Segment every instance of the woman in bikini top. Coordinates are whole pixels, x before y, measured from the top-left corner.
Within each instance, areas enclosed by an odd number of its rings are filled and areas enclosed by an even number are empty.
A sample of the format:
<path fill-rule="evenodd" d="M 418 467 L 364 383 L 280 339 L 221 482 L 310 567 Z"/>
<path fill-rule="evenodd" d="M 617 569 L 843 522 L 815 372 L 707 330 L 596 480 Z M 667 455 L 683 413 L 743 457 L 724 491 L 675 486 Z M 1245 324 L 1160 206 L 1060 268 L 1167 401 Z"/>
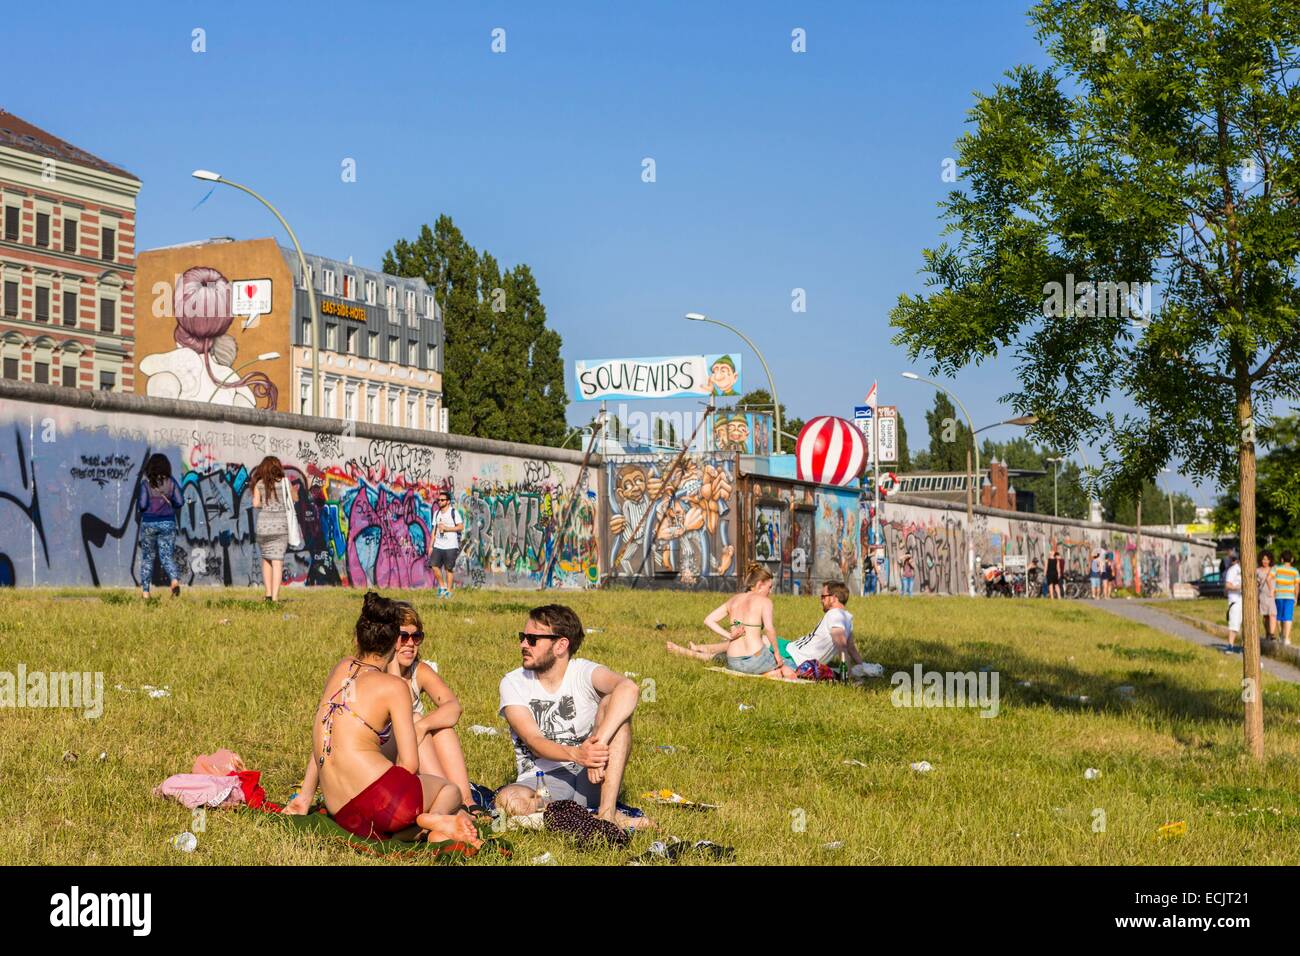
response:
<path fill-rule="evenodd" d="M 776 651 L 776 635 L 773 622 L 773 605 L 770 595 L 774 582 L 771 573 L 762 565 L 754 562 L 746 570 L 746 591 L 731 598 L 712 612 L 703 622 L 726 642 L 704 645 L 689 644 L 690 649 L 711 655 L 724 651 L 728 657 L 749 657 L 759 653 L 767 643 Z M 730 617 L 730 629 L 723 629 L 722 622 Z"/>
<path fill-rule="evenodd" d="M 328 811 L 344 827 L 355 832 L 365 829 L 373 810 L 376 833 L 387 830 L 384 808 L 399 796 L 403 806 L 410 805 L 413 811 L 400 825 L 415 825 L 431 832 L 431 838 L 476 840 L 476 831 L 466 815 L 458 812 L 462 802 L 459 788 L 442 778 L 417 774 L 420 764 L 408 682 L 385 671 L 394 656 L 399 629 L 397 604 L 370 592 L 357 625 L 357 654 L 339 661 L 328 678 L 313 723 L 313 752 L 301 790 L 285 810 L 291 813 L 306 813 L 319 785 Z M 396 746 L 397 762 L 386 757 L 380 748 L 391 739 Z"/>

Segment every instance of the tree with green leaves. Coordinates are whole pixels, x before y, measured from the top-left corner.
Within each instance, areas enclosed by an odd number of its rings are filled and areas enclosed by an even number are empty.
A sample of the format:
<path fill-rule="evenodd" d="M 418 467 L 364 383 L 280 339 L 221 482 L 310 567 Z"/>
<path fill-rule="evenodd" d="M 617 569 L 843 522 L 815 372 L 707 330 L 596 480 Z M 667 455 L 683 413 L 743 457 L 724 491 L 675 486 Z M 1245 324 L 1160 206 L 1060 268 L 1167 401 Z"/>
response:
<path fill-rule="evenodd" d="M 1300 553 L 1300 415 L 1278 416 L 1269 426 L 1259 428 L 1259 442 L 1269 450 L 1258 461 L 1258 482 L 1256 500 L 1256 536 L 1274 550 L 1274 557 L 1284 547 Z M 1217 501 L 1214 516 L 1215 526 L 1225 531 L 1235 531 L 1240 525 L 1240 508 L 1237 482 L 1225 488 Z"/>
<path fill-rule="evenodd" d="M 560 445 L 568 431 L 564 417 L 568 402 L 560 336 L 546 325 L 546 314 L 536 281 L 527 265 L 520 264 L 504 272 L 491 254 L 474 250 L 448 216 L 441 215 L 432 229 L 425 224 L 414 240 L 398 239 L 384 257 L 382 269 L 390 274 L 423 278 L 433 289 L 442 312 L 445 334 L 443 389 L 452 433 L 545 445 Z"/>
<path fill-rule="evenodd" d="M 773 409 L 773 401 L 770 392 L 764 389 L 755 389 L 743 394 L 734 407 L 742 411 L 771 413 Z M 783 403 L 780 407 L 783 431 L 791 438 L 782 437 L 779 445 L 774 441 L 774 450 L 783 453 L 793 453 L 796 440 L 805 423 L 802 419 L 790 418 Z"/>
<path fill-rule="evenodd" d="M 974 448 L 969 424 L 959 417 L 955 407 L 948 395 L 936 390 L 933 408 L 925 413 L 929 437 L 929 450 L 918 454 L 913 463 L 917 470 L 937 472 L 967 473 L 967 450 Z"/>
<path fill-rule="evenodd" d="M 1017 358 L 1016 387 L 1003 400 L 1040 418 L 1033 435 L 1056 447 L 1072 447 L 1081 438 L 1099 442 L 1105 461 L 1092 483 L 1134 491 L 1175 457 L 1192 476 L 1240 481 L 1242 565 L 1255 567 L 1256 434 L 1276 400 L 1300 398 L 1300 294 L 1295 279 L 1300 260 L 1300 104 L 1295 87 L 1300 59 L 1300 4 L 1286 0 L 1044 0 L 1028 14 L 1052 61 L 1049 67 L 1016 66 L 989 94 L 979 95 L 957 150 L 962 182 L 940 207 L 954 241 L 923 253 L 928 293 L 901 297 L 892 314 L 897 342 L 946 373 L 1009 352 Z M 1245 740 L 1254 757 L 1264 755 L 1256 579 L 1243 574 Z M 1128 397 L 1127 412 L 1103 410 L 1112 394 Z M 1155 286 L 1162 301 L 1149 304 Z"/>
<path fill-rule="evenodd" d="M 1031 492 L 1034 496 L 1036 513 L 1052 515 L 1054 497 L 1058 516 L 1087 520 L 1089 513 L 1089 498 L 1084 486 L 1082 469 L 1077 463 L 1067 460 L 1057 463 L 1046 459 L 1065 457 L 1039 446 L 1024 436 L 1018 436 L 1002 442 L 985 439 L 980 446 L 982 461 L 986 464 L 996 458 L 1005 462 L 1009 468 L 1047 472 L 1041 476 L 1022 476 L 1014 479 L 1013 483 L 1017 490 Z"/>

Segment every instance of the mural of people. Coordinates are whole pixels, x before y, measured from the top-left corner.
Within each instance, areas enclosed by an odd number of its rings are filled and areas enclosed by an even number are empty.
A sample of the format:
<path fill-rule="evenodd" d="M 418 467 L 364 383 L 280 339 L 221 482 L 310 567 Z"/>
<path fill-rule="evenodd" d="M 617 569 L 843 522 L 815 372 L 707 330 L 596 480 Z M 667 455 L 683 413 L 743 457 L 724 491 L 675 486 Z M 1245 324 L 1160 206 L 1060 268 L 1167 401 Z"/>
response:
<path fill-rule="evenodd" d="M 226 333 L 233 321 L 231 285 L 224 275 L 210 267 L 195 267 L 186 271 L 174 292 L 174 315 L 176 322 L 173 337 L 177 347 L 172 351 L 147 355 L 139 359 L 138 370 L 147 377 L 146 394 L 156 397 L 196 401 L 232 406 L 277 408 L 277 388 L 263 372 L 253 372 L 241 377 L 236 367 L 237 347 L 234 337 Z"/>
<path fill-rule="evenodd" d="M 736 387 L 739 378 L 734 361 L 730 355 L 724 355 L 713 361 L 709 383 L 711 390 L 711 394 L 715 396 L 737 396 Z"/>

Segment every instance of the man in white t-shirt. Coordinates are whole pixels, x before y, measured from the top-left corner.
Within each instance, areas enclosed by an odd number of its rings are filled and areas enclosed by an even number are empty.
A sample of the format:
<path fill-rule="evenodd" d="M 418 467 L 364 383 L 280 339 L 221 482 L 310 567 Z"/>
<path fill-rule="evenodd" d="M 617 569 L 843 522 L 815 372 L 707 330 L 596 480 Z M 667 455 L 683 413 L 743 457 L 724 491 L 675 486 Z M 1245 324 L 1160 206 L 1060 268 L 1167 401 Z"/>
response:
<path fill-rule="evenodd" d="M 820 598 L 824 614 L 816 628 L 806 636 L 792 641 L 778 638 L 778 650 L 783 666 L 783 676 L 792 677 L 800 664 L 812 659 L 828 664 L 839 652 L 843 652 L 854 662 L 849 675 L 856 677 L 863 676 L 866 668 L 853 638 L 853 616 L 845 608 L 850 594 L 844 582 L 833 581 L 824 583 L 820 590 Z"/>
<path fill-rule="evenodd" d="M 1224 576 L 1224 583 L 1225 591 L 1228 601 L 1228 614 L 1229 646 L 1235 646 L 1241 628 L 1242 612 L 1242 572 L 1236 552 L 1231 552 L 1227 558 L 1228 567 Z"/>
<path fill-rule="evenodd" d="M 616 805 L 631 746 L 630 720 L 640 697 L 636 683 L 592 661 L 571 656 L 580 649 L 585 632 L 578 615 L 564 605 L 548 605 L 532 609 L 524 631 L 519 633 L 522 667 L 507 674 L 500 682 L 500 713 L 510 725 L 516 760 L 516 781 L 497 792 L 496 805 L 509 815 L 527 815 L 539 809 L 536 793 L 540 771 L 552 802 L 568 799 L 597 810 L 597 816 L 624 828 L 652 826 L 647 817 L 631 818 L 618 811 Z"/>
<path fill-rule="evenodd" d="M 460 548 L 460 535 L 464 530 L 463 518 L 451 501 L 449 491 L 439 491 L 431 523 L 434 535 L 428 558 L 428 567 L 433 573 L 439 597 L 451 597 L 453 574 Z"/>

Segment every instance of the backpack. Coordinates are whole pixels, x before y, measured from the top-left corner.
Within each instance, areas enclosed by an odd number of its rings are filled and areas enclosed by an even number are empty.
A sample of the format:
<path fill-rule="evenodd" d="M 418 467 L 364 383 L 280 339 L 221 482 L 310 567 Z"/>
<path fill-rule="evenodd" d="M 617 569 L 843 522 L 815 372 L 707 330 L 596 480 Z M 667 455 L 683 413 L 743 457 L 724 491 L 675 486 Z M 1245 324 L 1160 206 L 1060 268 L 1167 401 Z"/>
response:
<path fill-rule="evenodd" d="M 836 679 L 835 674 L 830 667 L 816 659 L 805 661 L 796 668 L 796 678 L 814 681 L 832 681 Z"/>

